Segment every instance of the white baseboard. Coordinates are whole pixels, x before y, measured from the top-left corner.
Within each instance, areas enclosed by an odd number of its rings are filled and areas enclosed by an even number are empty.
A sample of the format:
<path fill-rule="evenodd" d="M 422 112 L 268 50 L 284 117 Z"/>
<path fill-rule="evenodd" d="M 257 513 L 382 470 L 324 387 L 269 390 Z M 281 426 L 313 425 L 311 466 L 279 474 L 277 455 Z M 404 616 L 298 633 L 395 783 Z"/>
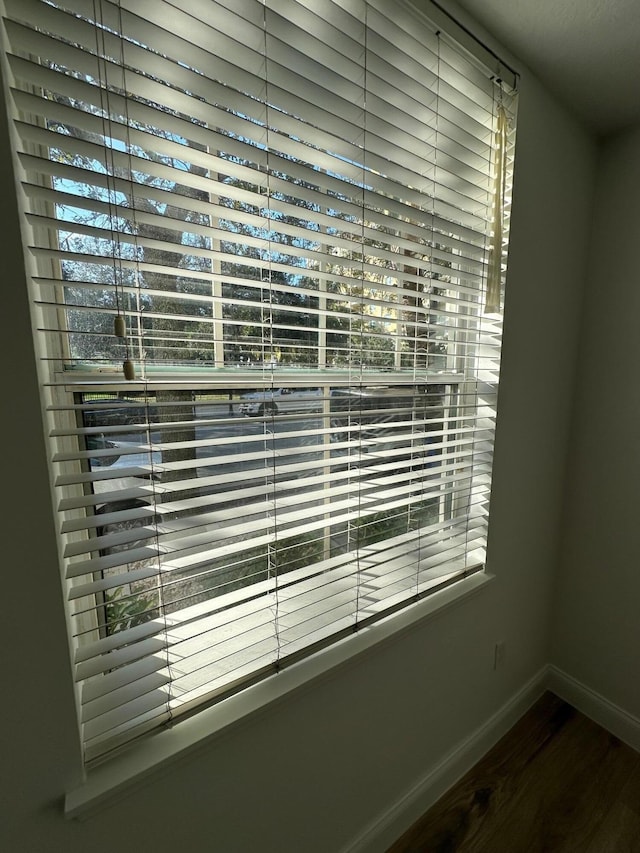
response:
<path fill-rule="evenodd" d="M 460 743 L 399 800 L 368 825 L 361 834 L 344 848 L 340 853 L 383 853 L 432 805 L 491 749 L 497 742 L 526 712 L 547 688 L 548 667 L 545 666 L 488 720 Z"/>
<path fill-rule="evenodd" d="M 547 674 L 546 687 L 551 691 L 635 750 L 640 751 L 640 719 L 630 714 L 581 682 L 566 673 L 555 666 L 549 665 Z"/>

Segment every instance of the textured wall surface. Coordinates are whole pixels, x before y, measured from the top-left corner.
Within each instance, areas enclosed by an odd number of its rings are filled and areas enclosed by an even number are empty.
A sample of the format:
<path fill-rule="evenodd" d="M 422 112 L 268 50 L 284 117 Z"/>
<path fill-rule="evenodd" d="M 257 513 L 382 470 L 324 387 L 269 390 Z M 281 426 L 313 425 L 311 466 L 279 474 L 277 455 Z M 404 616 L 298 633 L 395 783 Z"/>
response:
<path fill-rule="evenodd" d="M 640 10 L 636 0 L 530 0 L 460 0 L 460 4 L 486 26 L 532 68 L 544 83 L 560 96 L 566 107 L 579 116 L 585 124 L 601 134 L 609 133 L 640 121 L 640 88 L 631 83 L 637 78 L 639 65 L 637 45 L 640 41 Z"/>
<path fill-rule="evenodd" d="M 636 717 L 640 717 L 640 620 L 637 615 L 640 590 L 638 555 L 640 551 L 640 452 L 640 397 L 636 373 L 640 362 L 638 250 L 640 227 L 640 127 L 607 141 L 602 150 L 595 203 L 585 307 L 567 489 L 564 537 L 555 612 L 553 662 Z"/>

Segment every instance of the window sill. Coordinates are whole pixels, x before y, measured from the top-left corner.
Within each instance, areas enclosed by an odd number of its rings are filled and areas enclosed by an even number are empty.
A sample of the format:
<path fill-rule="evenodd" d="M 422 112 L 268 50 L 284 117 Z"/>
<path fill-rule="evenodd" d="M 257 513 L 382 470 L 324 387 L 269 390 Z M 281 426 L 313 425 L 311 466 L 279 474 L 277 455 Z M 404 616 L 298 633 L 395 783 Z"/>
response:
<path fill-rule="evenodd" d="M 175 727 L 154 734 L 88 771 L 84 783 L 66 795 L 64 809 L 66 818 L 88 818 L 92 813 L 140 785 L 173 762 L 187 758 L 210 746 L 216 738 L 270 710 L 274 704 L 284 700 L 294 692 L 309 686 L 315 681 L 328 676 L 339 667 L 353 664 L 359 656 L 369 653 L 377 644 L 390 641 L 450 607 L 477 593 L 493 580 L 493 575 L 481 571 L 441 590 L 385 619 L 364 628 L 356 634 L 305 659 L 274 676 L 258 683 L 212 707 L 203 710 L 191 717 L 180 721 Z"/>

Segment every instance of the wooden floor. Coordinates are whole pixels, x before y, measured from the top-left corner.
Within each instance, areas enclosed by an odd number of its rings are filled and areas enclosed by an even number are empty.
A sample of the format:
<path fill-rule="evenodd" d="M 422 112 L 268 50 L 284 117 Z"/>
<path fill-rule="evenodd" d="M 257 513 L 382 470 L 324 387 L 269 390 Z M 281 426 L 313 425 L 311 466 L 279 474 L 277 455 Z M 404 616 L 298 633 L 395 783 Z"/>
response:
<path fill-rule="evenodd" d="M 388 853 L 526 853 L 640 853 L 640 755 L 552 694 L 548 692 L 472 770 L 391 847 Z"/>

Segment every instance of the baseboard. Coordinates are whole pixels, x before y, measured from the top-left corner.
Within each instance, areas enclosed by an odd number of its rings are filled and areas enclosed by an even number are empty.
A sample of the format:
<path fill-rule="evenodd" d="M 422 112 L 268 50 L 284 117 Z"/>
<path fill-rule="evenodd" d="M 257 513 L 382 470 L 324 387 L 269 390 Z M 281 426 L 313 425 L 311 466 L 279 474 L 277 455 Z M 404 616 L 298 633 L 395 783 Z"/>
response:
<path fill-rule="evenodd" d="M 488 720 L 460 743 L 399 800 L 369 824 L 359 836 L 344 847 L 341 853 L 383 853 L 433 804 L 488 752 L 503 735 L 507 733 L 542 694 L 547 687 L 548 667 L 545 666 Z"/>
<path fill-rule="evenodd" d="M 637 751 L 640 751 L 640 719 L 630 714 L 581 682 L 555 666 L 549 665 L 547 672 L 546 687 L 575 708 Z"/>

